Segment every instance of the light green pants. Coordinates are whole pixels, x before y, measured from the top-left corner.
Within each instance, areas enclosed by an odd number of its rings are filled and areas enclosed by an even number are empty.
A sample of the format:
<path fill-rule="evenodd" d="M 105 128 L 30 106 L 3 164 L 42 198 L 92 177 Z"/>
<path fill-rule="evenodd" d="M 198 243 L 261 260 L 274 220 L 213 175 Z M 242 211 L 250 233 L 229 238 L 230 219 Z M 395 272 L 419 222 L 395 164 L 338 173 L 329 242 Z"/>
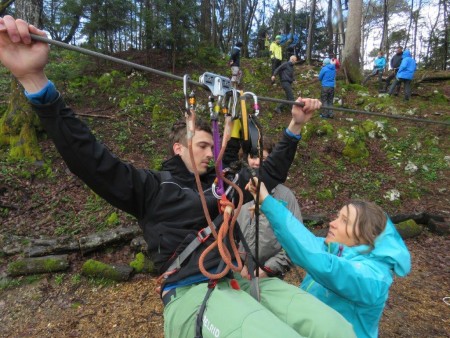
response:
<path fill-rule="evenodd" d="M 236 278 L 241 286 L 241 290 L 235 290 L 231 288 L 227 279 L 219 282 L 209 298 L 203 318 L 202 334 L 204 338 L 214 337 L 241 338 L 307 337 L 328 338 L 349 338 L 356 337 L 350 324 L 338 313 L 308 293 L 277 278 L 266 278 L 260 279 L 260 288 L 261 300 L 259 304 L 249 293 L 250 283 L 236 274 Z M 166 338 L 195 338 L 195 331 L 197 312 L 202 303 L 207 290 L 207 283 L 177 288 L 177 294 L 164 309 L 164 330 Z"/>

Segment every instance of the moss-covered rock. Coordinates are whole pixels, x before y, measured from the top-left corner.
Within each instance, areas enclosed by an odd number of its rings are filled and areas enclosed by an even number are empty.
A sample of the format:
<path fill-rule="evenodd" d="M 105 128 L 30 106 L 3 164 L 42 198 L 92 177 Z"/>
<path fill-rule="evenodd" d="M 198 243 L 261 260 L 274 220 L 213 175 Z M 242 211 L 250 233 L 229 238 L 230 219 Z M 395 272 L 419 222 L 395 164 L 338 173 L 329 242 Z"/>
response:
<path fill-rule="evenodd" d="M 129 266 L 130 265 L 136 273 L 152 273 L 154 270 L 154 264 L 147 256 L 140 252 L 136 254 L 135 259 L 134 261 L 130 262 Z"/>
<path fill-rule="evenodd" d="M 369 156 L 369 152 L 366 146 L 365 142 L 364 142 L 360 140 L 354 140 L 347 142 L 343 150 L 343 155 L 349 159 L 352 163 L 359 163 L 364 164 Z"/>
<path fill-rule="evenodd" d="M 396 224 L 396 227 L 401 236 L 405 239 L 415 237 L 419 235 L 422 231 L 423 230 L 421 226 L 417 224 L 414 220 L 410 219 L 403 222 Z"/>

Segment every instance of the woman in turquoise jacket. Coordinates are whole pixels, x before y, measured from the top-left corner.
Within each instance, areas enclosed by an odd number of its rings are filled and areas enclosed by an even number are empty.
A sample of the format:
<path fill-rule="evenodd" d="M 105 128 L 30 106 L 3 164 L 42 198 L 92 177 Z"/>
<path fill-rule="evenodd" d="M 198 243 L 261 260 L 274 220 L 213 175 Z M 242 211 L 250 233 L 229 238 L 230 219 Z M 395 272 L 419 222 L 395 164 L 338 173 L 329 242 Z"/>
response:
<path fill-rule="evenodd" d="M 378 337 L 378 326 L 388 295 L 395 274 L 402 277 L 408 274 L 411 267 L 410 254 L 403 241 L 391 221 L 381 209 L 373 203 L 361 201 L 350 202 L 339 211 L 337 218 L 330 223 L 329 231 L 326 237 L 317 237 L 312 233 L 281 204 L 268 194 L 262 182 L 260 192 L 261 210 L 269 220 L 279 241 L 288 254 L 293 263 L 305 269 L 307 273 L 300 287 L 314 295 L 322 301 L 342 314 L 353 325 L 357 338 Z M 255 196 L 255 186 L 250 181 L 246 188 Z"/>

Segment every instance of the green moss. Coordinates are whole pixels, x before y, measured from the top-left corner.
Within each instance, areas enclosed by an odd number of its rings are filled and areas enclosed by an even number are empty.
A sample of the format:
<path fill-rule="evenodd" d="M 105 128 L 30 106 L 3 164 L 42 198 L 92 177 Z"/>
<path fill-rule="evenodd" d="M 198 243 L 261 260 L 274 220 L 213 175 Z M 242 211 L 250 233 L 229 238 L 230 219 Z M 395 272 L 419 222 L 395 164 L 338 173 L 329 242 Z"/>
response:
<path fill-rule="evenodd" d="M 348 142 L 345 146 L 343 150 L 343 155 L 349 159 L 352 163 L 359 163 L 363 164 L 367 162 L 368 161 L 364 161 L 369 157 L 369 152 L 367 148 L 365 143 L 362 141 L 354 141 L 352 142 Z"/>
<path fill-rule="evenodd" d="M 82 274 L 93 277 L 98 277 L 105 278 L 111 280 L 120 281 L 124 280 L 124 275 L 119 272 L 115 266 L 106 264 L 92 259 L 90 259 L 84 263 L 82 267 Z"/>
<path fill-rule="evenodd" d="M 26 266 L 27 265 L 25 261 L 21 260 L 17 260 L 19 261 L 15 261 L 8 264 L 7 271 L 8 275 L 14 276 L 19 274 L 19 272 L 24 270 Z"/>
<path fill-rule="evenodd" d="M 328 200 L 332 200 L 334 197 L 334 195 L 331 189 L 324 189 L 324 190 L 317 192 L 317 199 L 321 201 Z"/>
<path fill-rule="evenodd" d="M 317 128 L 315 132 L 318 136 L 328 136 L 333 134 L 334 130 L 333 126 L 330 122 L 326 120 L 322 120 Z"/>
<path fill-rule="evenodd" d="M 137 253 L 134 261 L 130 262 L 130 266 L 133 268 L 136 273 L 150 273 L 154 271 L 154 266 L 153 262 L 146 257 L 143 253 Z"/>
<path fill-rule="evenodd" d="M 43 261 L 43 264 L 45 271 L 51 272 L 54 271 L 58 271 L 61 269 L 61 265 L 64 263 L 60 260 L 51 258 L 48 258 Z"/>
<path fill-rule="evenodd" d="M 410 219 L 403 222 L 396 224 L 396 227 L 399 232 L 403 238 L 409 238 L 414 237 L 418 235 L 422 232 L 422 227 L 415 222 L 414 220 Z"/>
<path fill-rule="evenodd" d="M 9 155 L 11 159 L 15 160 L 22 159 L 27 159 L 31 161 L 42 160 L 42 154 L 39 148 L 35 130 L 33 127 L 28 124 L 24 124 L 19 135 L 20 136 L 10 136 L 10 151 Z"/>
<path fill-rule="evenodd" d="M 120 223 L 118 215 L 116 212 L 112 212 L 108 218 L 107 217 L 106 223 L 109 225 L 116 225 Z"/>
<path fill-rule="evenodd" d="M 315 133 L 318 127 L 317 124 L 311 122 L 307 122 L 302 128 L 301 134 L 302 136 L 303 141 L 307 141 L 311 139 L 311 138 Z"/>

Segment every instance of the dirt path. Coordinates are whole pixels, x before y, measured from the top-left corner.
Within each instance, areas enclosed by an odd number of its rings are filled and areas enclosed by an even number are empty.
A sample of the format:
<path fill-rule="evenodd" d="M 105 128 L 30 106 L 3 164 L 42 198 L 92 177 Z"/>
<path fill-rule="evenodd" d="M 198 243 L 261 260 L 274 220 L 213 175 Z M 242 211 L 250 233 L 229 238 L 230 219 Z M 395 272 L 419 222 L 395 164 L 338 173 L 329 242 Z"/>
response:
<path fill-rule="evenodd" d="M 163 337 L 163 307 L 156 293 L 154 279 L 144 275 L 135 276 L 131 282 L 106 286 L 99 286 L 83 278 L 79 281 L 77 274 L 49 275 L 35 283 L 0 292 L 0 337 Z M 380 337 L 416 337 L 439 338 L 450 337 L 449 307 L 442 300 L 444 296 L 449 296 L 449 275 L 448 256 L 449 238 L 423 233 L 420 237 L 408 240 L 407 244 L 412 254 L 413 270 L 407 278 L 396 280 L 391 290 L 391 294 L 380 325 Z M 290 272 L 286 280 L 291 283 L 297 284 L 302 271 L 298 270 Z"/>

